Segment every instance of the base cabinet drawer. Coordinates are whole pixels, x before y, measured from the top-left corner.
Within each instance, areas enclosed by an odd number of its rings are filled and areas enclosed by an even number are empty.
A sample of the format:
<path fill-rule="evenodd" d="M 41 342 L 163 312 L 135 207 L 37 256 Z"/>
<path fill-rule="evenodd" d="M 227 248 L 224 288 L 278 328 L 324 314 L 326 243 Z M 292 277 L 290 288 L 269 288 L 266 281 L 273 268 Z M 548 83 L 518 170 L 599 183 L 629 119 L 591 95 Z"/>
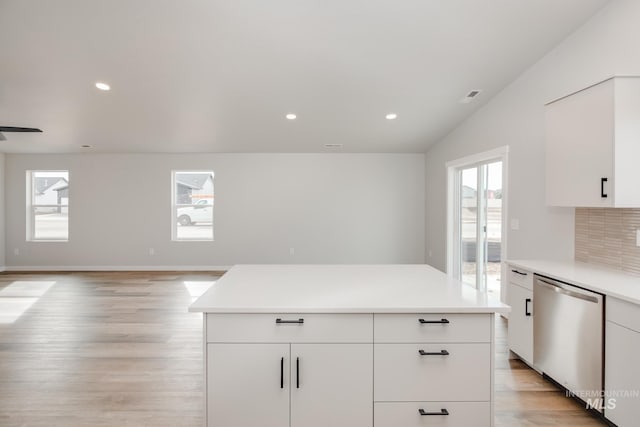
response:
<path fill-rule="evenodd" d="M 374 403 L 374 427 L 423 427 L 427 426 L 444 427 L 491 427 L 491 411 L 489 402 L 414 402 L 388 403 Z"/>
<path fill-rule="evenodd" d="M 640 333 L 640 306 L 621 300 L 611 297 L 607 297 L 606 306 L 606 320 L 610 321 L 629 329 Z"/>
<path fill-rule="evenodd" d="M 384 343 L 408 343 L 413 342 L 417 343 L 434 342 L 440 343 L 445 342 L 490 342 L 491 338 L 492 323 L 493 315 L 489 314 L 454 314 L 443 313 L 439 314 L 374 314 L 374 336 L 375 342 Z"/>
<path fill-rule="evenodd" d="M 509 283 L 513 283 L 517 285 L 521 286 L 526 289 L 533 291 L 533 273 L 524 269 L 510 265 L 508 268 L 508 279 Z"/>
<path fill-rule="evenodd" d="M 489 401 L 491 397 L 491 344 L 444 344 L 374 344 L 374 400 L 387 402 L 408 401 Z"/>
<path fill-rule="evenodd" d="M 373 339 L 373 314 L 311 314 L 307 313 L 295 314 L 214 314 L 208 313 L 206 317 L 207 327 L 207 342 L 230 343 L 345 343 L 371 343 Z"/>

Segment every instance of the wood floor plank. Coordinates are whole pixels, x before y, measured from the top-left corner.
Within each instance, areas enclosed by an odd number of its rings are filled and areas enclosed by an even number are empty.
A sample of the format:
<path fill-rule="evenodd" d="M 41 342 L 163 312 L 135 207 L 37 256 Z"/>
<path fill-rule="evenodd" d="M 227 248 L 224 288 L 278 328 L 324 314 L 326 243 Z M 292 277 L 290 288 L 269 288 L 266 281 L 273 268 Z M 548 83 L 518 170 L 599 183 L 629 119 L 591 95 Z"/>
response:
<path fill-rule="evenodd" d="M 219 278 L 219 273 L 181 272 L 74 272 L 68 273 L 0 274 L 0 299 L 2 307 L 17 307 L 28 298 L 37 298 L 23 314 L 0 313 L 0 322 L 14 316 L 13 322 L 0 324 L 0 427 L 201 427 L 203 422 L 202 315 L 186 311 L 194 296 L 194 289 L 202 290 Z M 596 426 L 605 425 L 520 361 L 510 359 L 506 343 L 506 320 L 496 318 L 496 427 L 543 426 Z M 39 296 L 37 283 L 52 282 L 56 282 Z M 190 288 L 184 282 L 196 282 Z"/>

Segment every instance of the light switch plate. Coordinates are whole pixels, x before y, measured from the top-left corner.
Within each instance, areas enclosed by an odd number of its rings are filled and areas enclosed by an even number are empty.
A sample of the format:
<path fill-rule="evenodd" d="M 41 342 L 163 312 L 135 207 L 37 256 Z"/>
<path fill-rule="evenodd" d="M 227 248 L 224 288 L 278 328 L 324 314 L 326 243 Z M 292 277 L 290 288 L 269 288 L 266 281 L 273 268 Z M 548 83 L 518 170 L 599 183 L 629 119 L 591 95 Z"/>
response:
<path fill-rule="evenodd" d="M 513 230 L 519 230 L 519 220 L 517 219 L 511 219 L 510 223 L 512 231 Z"/>

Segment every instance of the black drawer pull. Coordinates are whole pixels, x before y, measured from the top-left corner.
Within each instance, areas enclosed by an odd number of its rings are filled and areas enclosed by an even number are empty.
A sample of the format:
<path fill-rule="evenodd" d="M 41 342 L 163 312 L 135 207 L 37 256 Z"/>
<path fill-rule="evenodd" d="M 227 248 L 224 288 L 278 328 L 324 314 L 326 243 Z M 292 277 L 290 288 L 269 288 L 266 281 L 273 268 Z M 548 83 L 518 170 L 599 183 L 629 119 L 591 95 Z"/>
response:
<path fill-rule="evenodd" d="M 439 352 L 425 352 L 424 350 L 420 350 L 418 351 L 421 356 L 439 355 L 446 356 L 451 354 L 446 350 L 442 350 Z"/>
<path fill-rule="evenodd" d="M 302 318 L 295 320 L 284 320 L 280 318 L 277 318 L 276 320 L 276 324 L 302 324 L 304 323 L 304 319 Z"/>
<path fill-rule="evenodd" d="M 532 313 L 529 310 L 529 302 L 530 304 L 532 300 L 530 298 L 526 298 L 528 299 L 525 299 L 525 316 L 531 316 Z"/>
<path fill-rule="evenodd" d="M 527 276 L 527 273 L 524 273 L 514 269 L 510 270 L 515 273 L 523 276 Z"/>
<path fill-rule="evenodd" d="M 609 179 L 604 177 L 602 178 L 601 179 L 601 198 L 607 198 L 608 196 L 608 194 L 606 194 L 604 188 L 605 182 L 609 181 L 607 180 Z"/>
<path fill-rule="evenodd" d="M 450 322 L 448 319 L 444 318 L 440 320 L 427 320 L 420 318 L 418 320 L 420 324 L 449 324 Z"/>
<path fill-rule="evenodd" d="M 422 416 L 437 416 L 441 415 L 444 416 L 449 415 L 449 412 L 445 409 L 444 408 L 439 411 L 441 412 L 427 412 L 423 409 L 419 409 L 419 414 Z"/>
<path fill-rule="evenodd" d="M 281 360 L 280 366 L 281 370 L 280 381 L 280 388 L 283 389 L 284 387 L 284 357 L 282 357 Z"/>

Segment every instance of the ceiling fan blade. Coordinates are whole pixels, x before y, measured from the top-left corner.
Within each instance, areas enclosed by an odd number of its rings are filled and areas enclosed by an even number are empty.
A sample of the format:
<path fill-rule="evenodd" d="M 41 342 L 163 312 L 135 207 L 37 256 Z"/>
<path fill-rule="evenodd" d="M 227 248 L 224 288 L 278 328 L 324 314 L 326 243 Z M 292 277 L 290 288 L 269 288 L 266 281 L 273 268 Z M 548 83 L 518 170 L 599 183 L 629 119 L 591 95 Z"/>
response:
<path fill-rule="evenodd" d="M 6 126 L 0 126 L 0 132 L 42 132 L 42 130 L 37 128 L 18 127 Z"/>
<path fill-rule="evenodd" d="M 0 134 L 0 141 L 6 141 L 6 137 L 1 133 Z"/>

